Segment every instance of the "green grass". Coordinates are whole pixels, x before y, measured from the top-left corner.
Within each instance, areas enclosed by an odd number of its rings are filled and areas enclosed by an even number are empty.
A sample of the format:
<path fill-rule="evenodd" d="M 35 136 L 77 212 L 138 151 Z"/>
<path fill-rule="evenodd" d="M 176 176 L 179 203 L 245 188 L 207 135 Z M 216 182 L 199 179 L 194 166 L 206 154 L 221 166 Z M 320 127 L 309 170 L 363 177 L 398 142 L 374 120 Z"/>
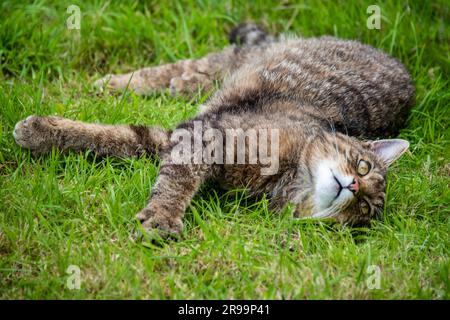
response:
<path fill-rule="evenodd" d="M 53 1 L 41 0 L 22 4 L 18 1 L 1 1 L 0 6 L 0 298 L 52 299 L 121 298 L 268 298 L 449 299 L 450 163 L 449 21 L 450 13 L 447 1 L 386 2 L 380 5 L 383 17 L 381 30 L 366 29 L 367 8 L 373 1 L 342 2 L 337 1 L 293 3 L 273 1 L 153 1 L 146 4 L 142 1 Z M 158 171 L 158 163 L 150 158 L 122 161 L 114 159 L 95 160 L 89 155 L 62 155 L 56 151 L 36 159 L 15 144 L 11 133 L 15 123 L 30 114 L 57 115 L 85 121 L 111 123 L 141 123 L 171 127 L 192 115 L 205 96 L 189 101 L 171 98 L 167 93 L 140 98 L 132 94 L 95 95 L 89 84 L 105 73 L 117 73 L 189 57 L 198 57 L 227 45 L 227 31 L 242 20 L 256 20 L 272 32 L 294 32 L 308 37 L 328 34 L 354 39 L 382 48 L 404 62 L 412 74 L 417 88 L 417 101 L 401 137 L 411 141 L 411 150 L 390 169 L 384 220 L 368 230 L 351 230 L 323 222 L 295 221 L 287 214 L 276 214 L 267 210 L 267 201 L 253 202 L 242 192 L 217 193 L 210 187 L 204 187 L 187 212 L 184 234 L 180 241 L 154 246 L 133 241 L 131 236 L 136 227 L 133 217 L 146 203 Z M 78 3 L 82 12 L 81 31 L 66 29 L 66 7 Z M 68 265 L 77 265 L 81 271 L 81 289 L 72 291 L 66 286 Z M 371 274 L 367 268 L 372 265 L 380 267 L 380 289 L 368 289 Z"/>

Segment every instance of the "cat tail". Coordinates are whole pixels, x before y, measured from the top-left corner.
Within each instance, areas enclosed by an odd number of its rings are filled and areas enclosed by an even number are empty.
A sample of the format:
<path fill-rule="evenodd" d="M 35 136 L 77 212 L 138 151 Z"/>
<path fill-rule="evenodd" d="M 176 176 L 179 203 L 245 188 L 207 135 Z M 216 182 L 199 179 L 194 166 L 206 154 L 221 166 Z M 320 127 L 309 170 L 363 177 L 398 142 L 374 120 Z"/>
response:
<path fill-rule="evenodd" d="M 260 45 L 264 43 L 272 42 L 275 40 L 273 36 L 269 34 L 262 28 L 253 23 L 242 23 L 232 29 L 229 35 L 229 40 L 231 44 L 235 44 L 241 46 L 249 46 Z"/>

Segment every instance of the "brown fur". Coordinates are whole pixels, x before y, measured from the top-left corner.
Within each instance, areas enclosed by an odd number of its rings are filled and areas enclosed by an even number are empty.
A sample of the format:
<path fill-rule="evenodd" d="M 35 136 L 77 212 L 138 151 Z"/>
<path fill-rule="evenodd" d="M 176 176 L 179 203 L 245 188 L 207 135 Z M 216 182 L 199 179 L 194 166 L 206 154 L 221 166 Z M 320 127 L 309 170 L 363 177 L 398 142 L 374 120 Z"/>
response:
<path fill-rule="evenodd" d="M 315 170 L 318 163 L 329 158 L 336 161 L 338 170 L 344 175 L 353 177 L 360 187 L 352 199 L 341 205 L 333 217 L 342 223 L 365 224 L 381 213 L 384 200 L 386 170 L 391 161 L 383 160 L 381 148 L 384 142 L 377 144 L 356 139 L 393 136 L 397 133 L 414 101 L 414 89 L 409 75 L 401 63 L 378 50 L 355 41 L 349 41 L 328 37 L 305 39 L 301 38 L 276 40 L 254 25 L 243 25 L 232 32 L 231 39 L 241 45 L 233 45 L 220 53 L 212 53 L 198 60 L 185 60 L 172 64 L 142 69 L 126 75 L 110 75 L 96 82 L 97 87 L 120 90 L 128 87 L 140 95 L 169 88 L 173 94 L 189 94 L 201 88 L 209 90 L 215 81 L 222 81 L 221 89 L 210 98 L 196 117 L 179 125 L 178 129 L 184 128 L 192 133 L 194 121 L 202 121 L 203 129 L 214 128 L 222 132 L 229 128 L 280 130 L 279 169 L 274 175 L 260 175 L 261 164 L 174 164 L 170 153 L 175 144 L 169 141 L 170 133 L 157 128 L 110 126 L 84 123 L 53 117 L 32 117 L 18 123 L 15 130 L 15 138 L 20 145 L 37 153 L 48 152 L 53 145 L 62 150 L 91 150 L 101 155 L 125 157 L 138 156 L 144 153 L 159 154 L 162 160 L 161 170 L 148 205 L 137 216 L 149 231 L 157 229 L 161 235 L 180 234 L 183 226 L 182 217 L 193 196 L 206 180 L 215 179 L 230 187 L 247 187 L 253 196 L 268 195 L 273 209 L 279 209 L 290 203 L 295 206 L 295 216 L 302 217 L 312 216 L 316 203 L 318 176 Z M 362 177 L 357 171 L 358 162 L 362 159 L 370 163 L 371 171 Z M 367 200 L 371 211 L 363 215 L 360 205 Z M 405 151 L 405 147 L 397 147 L 395 158 Z"/>

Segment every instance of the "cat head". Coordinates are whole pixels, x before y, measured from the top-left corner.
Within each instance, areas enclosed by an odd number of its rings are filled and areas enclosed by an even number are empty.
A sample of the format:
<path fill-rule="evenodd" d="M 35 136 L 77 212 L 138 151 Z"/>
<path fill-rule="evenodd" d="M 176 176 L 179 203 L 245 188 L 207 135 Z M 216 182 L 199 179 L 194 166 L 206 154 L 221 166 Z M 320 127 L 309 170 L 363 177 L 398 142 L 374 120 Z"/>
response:
<path fill-rule="evenodd" d="M 313 209 L 312 217 L 322 218 L 327 217 L 333 217 L 342 223 L 353 225 L 366 225 L 371 220 L 381 216 L 384 207 L 387 168 L 409 148 L 409 142 L 401 139 L 392 139 L 373 141 L 362 141 L 340 134 L 334 134 L 326 151 L 324 149 L 316 159 L 312 172 L 313 182 L 313 193 L 312 197 Z"/>

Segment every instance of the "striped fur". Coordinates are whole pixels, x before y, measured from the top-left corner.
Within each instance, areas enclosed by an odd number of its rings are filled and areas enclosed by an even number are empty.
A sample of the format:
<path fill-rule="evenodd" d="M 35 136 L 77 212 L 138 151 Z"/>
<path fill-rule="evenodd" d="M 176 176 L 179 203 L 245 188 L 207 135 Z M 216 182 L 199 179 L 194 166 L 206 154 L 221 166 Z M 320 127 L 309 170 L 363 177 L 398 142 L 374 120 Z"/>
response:
<path fill-rule="evenodd" d="M 142 69 L 126 75 L 110 75 L 96 82 L 96 87 L 123 90 L 128 84 L 138 95 L 168 89 L 174 94 L 190 94 L 200 89 L 211 90 L 215 81 L 221 81 L 221 88 L 211 96 L 194 119 L 181 123 L 178 127 L 193 133 L 195 121 L 201 121 L 203 133 L 209 128 L 214 128 L 225 134 L 226 129 L 276 129 L 280 132 L 279 169 L 274 175 L 260 175 L 261 164 L 175 164 L 170 155 L 176 143 L 170 141 L 170 133 L 157 128 L 88 124 L 55 117 L 30 117 L 16 124 L 15 137 L 18 144 L 39 154 L 48 151 L 54 146 L 62 150 L 91 150 L 101 155 L 124 157 L 158 153 L 162 161 L 161 170 L 148 205 L 137 216 L 148 231 L 158 230 L 161 235 L 180 234 L 183 226 L 182 217 L 193 196 L 205 180 L 216 179 L 227 187 L 246 187 L 254 197 L 265 195 L 270 199 L 272 208 L 278 210 L 289 204 L 295 206 L 294 215 L 300 217 L 331 217 L 341 222 L 354 225 L 365 224 L 381 214 L 384 202 L 387 166 L 407 149 L 407 143 L 399 140 L 388 140 L 377 143 L 365 140 L 396 135 L 403 124 L 414 101 L 414 89 L 410 76 L 402 64 L 395 59 L 376 49 L 358 42 L 327 37 L 306 39 L 296 38 L 277 40 L 254 25 L 245 24 L 232 31 L 230 38 L 234 44 L 218 53 L 212 53 L 198 60 L 184 60 L 171 64 Z M 370 171 L 362 176 L 359 172 L 361 161 L 370 167 Z M 333 201 L 335 187 L 338 192 Z"/>

